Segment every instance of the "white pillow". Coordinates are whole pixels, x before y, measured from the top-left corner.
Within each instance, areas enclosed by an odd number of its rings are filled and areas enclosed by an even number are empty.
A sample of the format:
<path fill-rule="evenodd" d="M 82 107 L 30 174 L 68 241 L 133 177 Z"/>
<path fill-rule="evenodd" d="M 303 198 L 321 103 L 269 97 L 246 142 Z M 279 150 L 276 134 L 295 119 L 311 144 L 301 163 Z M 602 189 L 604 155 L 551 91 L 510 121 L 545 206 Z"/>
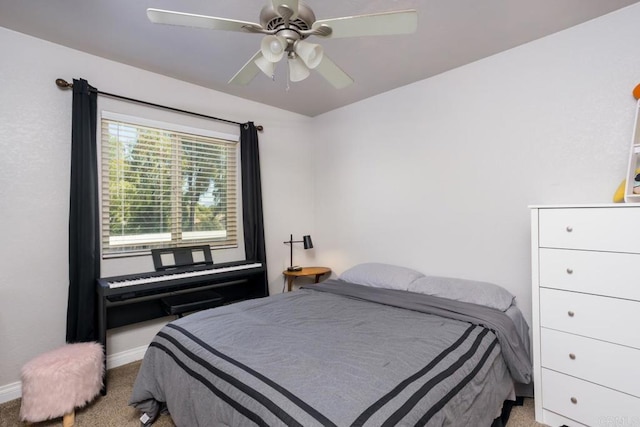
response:
<path fill-rule="evenodd" d="M 342 273 L 339 277 L 341 280 L 357 284 L 373 287 L 393 289 L 407 290 L 410 283 L 425 275 L 409 268 L 387 264 L 379 263 L 363 263 L 355 266 Z"/>
<path fill-rule="evenodd" d="M 456 278 L 431 276 L 426 276 L 416 280 L 410 284 L 407 291 L 419 293 L 485 306 L 503 311 L 507 310 L 512 304 L 515 297 L 510 292 L 498 285 L 492 283 L 475 281 Z"/>

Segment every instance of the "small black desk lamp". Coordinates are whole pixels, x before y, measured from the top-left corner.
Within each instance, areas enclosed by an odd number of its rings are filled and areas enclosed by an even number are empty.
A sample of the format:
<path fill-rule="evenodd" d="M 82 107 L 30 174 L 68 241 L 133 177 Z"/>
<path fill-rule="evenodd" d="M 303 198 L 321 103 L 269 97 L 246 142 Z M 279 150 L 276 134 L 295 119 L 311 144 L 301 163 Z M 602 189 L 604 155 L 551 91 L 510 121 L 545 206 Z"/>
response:
<path fill-rule="evenodd" d="M 313 244 L 310 235 L 303 236 L 303 240 L 299 241 L 293 241 L 293 235 L 290 235 L 290 240 L 282 243 L 290 245 L 290 266 L 286 269 L 289 271 L 298 271 L 302 270 L 302 267 L 293 265 L 293 243 L 303 243 L 305 251 L 307 249 L 313 248 Z"/>

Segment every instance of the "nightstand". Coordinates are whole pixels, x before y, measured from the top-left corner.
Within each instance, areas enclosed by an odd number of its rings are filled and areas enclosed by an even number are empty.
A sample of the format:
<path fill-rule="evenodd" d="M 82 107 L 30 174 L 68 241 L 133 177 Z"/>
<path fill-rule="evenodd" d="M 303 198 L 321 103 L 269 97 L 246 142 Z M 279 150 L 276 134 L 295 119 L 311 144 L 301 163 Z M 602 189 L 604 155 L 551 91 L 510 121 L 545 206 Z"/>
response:
<path fill-rule="evenodd" d="M 292 271 L 284 270 L 283 273 L 287 279 L 287 291 L 291 291 L 293 283 L 296 277 L 308 277 L 315 276 L 315 283 L 318 283 L 323 275 L 331 273 L 331 269 L 326 267 L 304 267 L 298 271 Z"/>

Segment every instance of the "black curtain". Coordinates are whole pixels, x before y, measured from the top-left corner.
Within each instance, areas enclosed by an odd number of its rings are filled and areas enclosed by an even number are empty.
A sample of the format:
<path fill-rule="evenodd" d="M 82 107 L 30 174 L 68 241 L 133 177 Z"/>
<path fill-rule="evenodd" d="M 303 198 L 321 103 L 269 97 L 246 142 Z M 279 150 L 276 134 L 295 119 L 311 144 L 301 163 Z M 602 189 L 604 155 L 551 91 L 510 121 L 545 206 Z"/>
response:
<path fill-rule="evenodd" d="M 241 136 L 240 140 L 241 160 L 242 186 L 243 220 L 245 251 L 246 259 L 262 262 L 266 267 L 266 257 L 262 202 L 261 183 L 258 138 L 257 130 L 253 122 L 249 122 L 240 125 Z"/>
<path fill-rule="evenodd" d="M 96 280 L 100 275 L 100 268 L 98 182 L 96 143 L 97 103 L 97 91 L 84 79 L 73 80 L 71 172 L 69 230 L 69 287 L 66 342 L 82 342 L 97 340 L 97 313 Z"/>

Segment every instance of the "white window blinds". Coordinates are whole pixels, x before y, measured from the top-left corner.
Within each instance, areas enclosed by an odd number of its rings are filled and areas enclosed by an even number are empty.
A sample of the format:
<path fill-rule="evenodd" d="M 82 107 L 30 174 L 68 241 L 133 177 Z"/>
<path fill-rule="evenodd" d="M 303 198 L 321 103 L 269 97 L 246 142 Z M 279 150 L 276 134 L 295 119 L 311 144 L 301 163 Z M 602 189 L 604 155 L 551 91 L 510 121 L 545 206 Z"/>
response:
<path fill-rule="evenodd" d="M 116 120 L 103 116 L 101 123 L 102 179 L 102 236 L 103 256 L 142 251 L 153 248 L 208 244 L 214 247 L 228 247 L 237 246 L 237 142 L 211 136 L 173 130 Z"/>

